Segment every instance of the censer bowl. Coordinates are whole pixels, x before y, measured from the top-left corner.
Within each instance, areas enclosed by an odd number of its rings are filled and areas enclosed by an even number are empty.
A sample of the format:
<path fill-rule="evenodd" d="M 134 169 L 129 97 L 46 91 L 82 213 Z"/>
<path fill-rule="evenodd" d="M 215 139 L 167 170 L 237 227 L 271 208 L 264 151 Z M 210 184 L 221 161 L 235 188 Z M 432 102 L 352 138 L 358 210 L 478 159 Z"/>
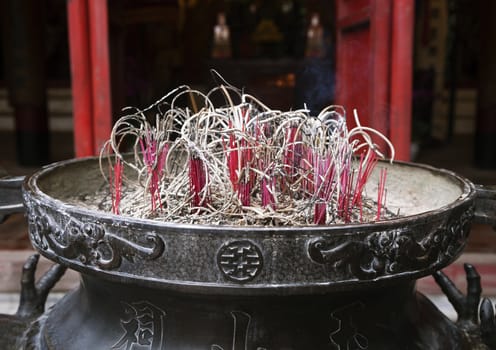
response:
<path fill-rule="evenodd" d="M 376 168 L 386 167 L 388 172 L 388 209 L 401 215 L 396 218 L 370 223 L 291 227 L 272 227 L 193 225 L 164 222 L 116 215 L 91 208 L 84 200 L 107 185 L 101 175 L 97 157 L 60 162 L 46 167 L 25 180 L 23 193 L 32 244 L 45 257 L 82 273 L 80 287 L 67 295 L 37 322 L 37 335 L 25 341 L 38 349 L 245 349 L 469 349 L 460 331 L 425 298 L 415 291 L 415 279 L 431 274 L 452 263 L 463 251 L 474 215 L 477 189 L 471 182 L 451 172 L 417 164 L 381 162 Z M 379 175 L 378 169 L 367 185 L 366 193 L 374 199 Z"/>

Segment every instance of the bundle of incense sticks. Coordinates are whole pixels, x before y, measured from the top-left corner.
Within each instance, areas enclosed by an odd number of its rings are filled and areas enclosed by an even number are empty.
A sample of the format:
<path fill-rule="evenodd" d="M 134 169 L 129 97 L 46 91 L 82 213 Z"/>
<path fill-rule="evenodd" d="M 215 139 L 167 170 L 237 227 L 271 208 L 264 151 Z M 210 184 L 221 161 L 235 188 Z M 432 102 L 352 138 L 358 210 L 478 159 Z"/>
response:
<path fill-rule="evenodd" d="M 306 109 L 291 111 L 273 110 L 255 98 L 232 87 L 222 85 L 205 94 L 184 86 L 173 91 L 145 110 L 136 110 L 116 121 L 110 138 L 102 150 L 100 159 L 109 161 L 109 171 L 105 175 L 109 182 L 112 200 L 110 210 L 116 214 L 155 218 L 167 221 L 220 224 L 295 225 L 345 223 L 381 220 L 387 211 L 386 194 L 386 169 L 380 169 L 377 198 L 371 199 L 365 195 L 365 186 L 378 162 L 388 152 L 391 160 L 394 156 L 394 148 L 384 135 L 374 129 L 361 125 L 356 110 L 353 117 L 356 126 L 348 130 L 345 110 L 339 106 L 329 106 L 313 117 Z M 222 94 L 226 103 L 222 106 L 213 106 L 212 94 Z M 194 111 L 187 106 L 179 108 L 179 102 L 185 97 L 195 101 Z M 390 149 L 380 151 L 373 140 L 383 139 Z M 125 157 L 126 151 L 130 151 L 135 156 Z M 137 176 L 123 176 L 133 171 Z"/>

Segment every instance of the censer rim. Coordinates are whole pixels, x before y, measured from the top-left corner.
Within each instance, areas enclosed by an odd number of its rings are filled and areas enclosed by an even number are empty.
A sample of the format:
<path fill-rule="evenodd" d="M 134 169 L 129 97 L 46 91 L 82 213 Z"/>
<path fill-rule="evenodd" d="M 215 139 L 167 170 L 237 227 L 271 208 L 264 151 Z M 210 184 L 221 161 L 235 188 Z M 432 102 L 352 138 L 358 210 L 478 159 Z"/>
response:
<path fill-rule="evenodd" d="M 302 231 L 320 233 L 328 231 L 341 231 L 365 229 L 372 227 L 377 229 L 393 227 L 430 217 L 439 213 L 447 212 L 464 202 L 475 199 L 477 193 L 475 184 L 468 179 L 450 170 L 420 163 L 401 161 L 381 161 L 382 163 L 419 169 L 438 175 L 443 176 L 451 181 L 455 182 L 461 187 L 461 193 L 457 200 L 437 208 L 416 214 L 402 216 L 370 222 L 356 223 L 338 223 L 327 225 L 266 226 L 256 225 L 238 225 L 193 224 L 170 222 L 115 214 L 103 211 L 90 209 L 67 203 L 46 193 L 39 188 L 38 182 L 42 177 L 47 176 L 54 170 L 72 165 L 76 163 L 98 161 L 98 157 L 91 156 L 60 161 L 45 166 L 24 180 L 23 191 L 28 191 L 41 200 L 61 207 L 66 212 L 88 215 L 97 215 L 103 221 L 123 222 L 136 224 L 154 229 L 161 228 L 169 228 L 184 231 L 184 233 L 202 231 L 236 231 L 242 233 L 254 235 L 271 233 L 278 234 L 298 234 Z"/>

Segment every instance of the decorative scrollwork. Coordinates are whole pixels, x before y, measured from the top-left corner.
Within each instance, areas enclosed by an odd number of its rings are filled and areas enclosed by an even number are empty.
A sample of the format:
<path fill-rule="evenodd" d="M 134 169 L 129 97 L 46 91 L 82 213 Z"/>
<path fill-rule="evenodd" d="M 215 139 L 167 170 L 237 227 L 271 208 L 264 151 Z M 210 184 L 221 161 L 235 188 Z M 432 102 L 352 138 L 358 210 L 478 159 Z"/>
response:
<path fill-rule="evenodd" d="M 161 237 L 153 233 L 147 233 L 138 238 L 138 242 L 129 241 L 113 233 L 106 232 L 104 226 L 98 223 L 81 222 L 72 217 L 66 223 L 58 222 L 44 212 L 37 212 L 31 209 L 28 213 L 29 217 L 29 232 L 33 243 L 43 250 L 50 251 L 66 259 L 76 259 L 86 265 L 95 266 L 107 270 L 118 268 L 121 264 L 123 258 L 131 262 L 137 257 L 147 260 L 153 260 L 161 256 L 165 248 L 165 244 Z"/>
<path fill-rule="evenodd" d="M 456 257 L 463 247 L 466 240 L 475 209 L 471 206 L 460 212 L 454 212 L 445 225 L 435 229 L 418 239 L 414 237 L 408 227 L 382 232 L 373 232 L 359 239 L 319 238 L 312 240 L 308 243 L 308 252 L 310 259 L 316 263 L 326 265 L 332 270 L 341 272 L 349 277 L 361 280 L 368 280 L 387 275 L 409 271 L 414 271 L 435 266 L 448 258 Z"/>

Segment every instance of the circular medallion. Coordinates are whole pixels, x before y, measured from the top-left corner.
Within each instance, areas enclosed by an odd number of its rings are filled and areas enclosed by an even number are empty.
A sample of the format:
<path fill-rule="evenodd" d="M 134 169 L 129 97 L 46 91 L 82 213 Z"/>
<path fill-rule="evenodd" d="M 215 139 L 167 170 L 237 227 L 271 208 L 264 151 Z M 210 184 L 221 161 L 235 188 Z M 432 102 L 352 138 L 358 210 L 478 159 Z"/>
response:
<path fill-rule="evenodd" d="M 240 241 L 232 241 L 224 244 L 220 249 L 217 255 L 217 263 L 220 270 L 227 279 L 239 283 L 251 281 L 259 274 L 263 266 L 263 258 L 260 249 L 253 243 L 247 240 Z"/>

